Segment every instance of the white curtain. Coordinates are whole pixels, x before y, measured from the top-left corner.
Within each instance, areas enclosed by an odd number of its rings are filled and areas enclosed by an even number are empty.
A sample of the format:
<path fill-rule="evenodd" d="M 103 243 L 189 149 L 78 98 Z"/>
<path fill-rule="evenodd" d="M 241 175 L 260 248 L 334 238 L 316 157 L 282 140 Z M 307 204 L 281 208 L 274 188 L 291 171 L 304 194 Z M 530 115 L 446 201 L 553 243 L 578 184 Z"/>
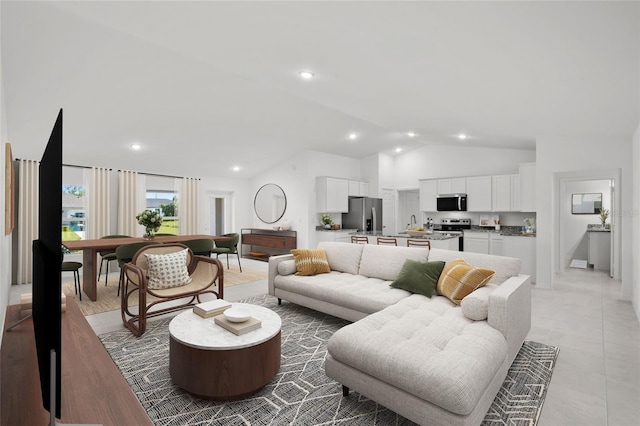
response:
<path fill-rule="evenodd" d="M 176 179 L 176 183 L 180 183 L 178 194 L 178 216 L 180 231 L 180 235 L 190 235 L 198 233 L 198 211 L 199 179 L 193 178 L 183 178 L 181 179 Z"/>
<path fill-rule="evenodd" d="M 18 217 L 17 226 L 18 230 L 17 279 L 17 284 L 32 283 L 32 266 L 33 262 L 32 251 L 32 241 L 38 239 L 38 190 L 39 162 L 31 160 L 19 160 L 18 199 Z M 60 212 L 54 213 L 51 214 L 61 214 Z"/>
<path fill-rule="evenodd" d="M 118 234 L 134 236 L 141 236 L 144 231 L 141 226 L 136 221 L 135 216 L 145 208 L 146 200 L 145 176 L 132 171 L 119 171 L 118 212 Z"/>
<path fill-rule="evenodd" d="M 86 232 L 86 239 L 95 239 L 110 234 L 110 169 L 93 167 L 95 168 L 85 169 L 84 177 L 87 202 L 87 211 L 85 224 Z"/>

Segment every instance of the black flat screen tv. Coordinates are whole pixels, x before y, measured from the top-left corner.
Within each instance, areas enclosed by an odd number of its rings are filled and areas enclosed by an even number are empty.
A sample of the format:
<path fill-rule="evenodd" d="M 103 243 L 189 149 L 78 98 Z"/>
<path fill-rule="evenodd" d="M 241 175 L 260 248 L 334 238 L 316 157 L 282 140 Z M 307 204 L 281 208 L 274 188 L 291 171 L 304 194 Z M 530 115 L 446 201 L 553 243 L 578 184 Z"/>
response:
<path fill-rule="evenodd" d="M 40 163 L 38 183 L 38 239 L 33 241 L 32 314 L 43 405 L 45 409 L 49 411 L 52 422 L 61 417 L 61 274 L 62 252 L 61 229 L 62 195 L 62 122 L 63 112 L 61 108 Z"/>

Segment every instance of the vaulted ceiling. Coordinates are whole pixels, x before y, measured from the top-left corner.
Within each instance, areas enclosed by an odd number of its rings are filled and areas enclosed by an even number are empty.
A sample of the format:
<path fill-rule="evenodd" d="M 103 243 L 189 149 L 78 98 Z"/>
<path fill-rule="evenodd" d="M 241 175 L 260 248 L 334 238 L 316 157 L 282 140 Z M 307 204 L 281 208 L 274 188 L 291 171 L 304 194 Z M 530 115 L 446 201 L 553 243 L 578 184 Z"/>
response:
<path fill-rule="evenodd" d="M 535 138 L 542 135 L 632 137 L 640 118 L 640 11 L 638 2 L 306 2 L 216 2 L 19 2 L 1 2 L 2 70 L 6 131 L 16 157 L 39 159 L 59 108 L 64 108 L 65 163 L 190 176 L 227 176 L 250 177 L 301 151 L 317 150 L 359 159 L 380 152 L 395 155 L 396 147 L 406 152 L 425 143 L 535 149 Z M 303 81 L 297 72 L 310 69 L 316 77 Z M 134 142 L 142 145 L 140 152 L 129 149 Z M 470 137 L 462 141 L 455 136 L 462 131 Z M 346 137 L 351 131 L 359 135 L 354 141 Z M 229 168 L 235 164 L 241 169 L 235 175 Z"/>

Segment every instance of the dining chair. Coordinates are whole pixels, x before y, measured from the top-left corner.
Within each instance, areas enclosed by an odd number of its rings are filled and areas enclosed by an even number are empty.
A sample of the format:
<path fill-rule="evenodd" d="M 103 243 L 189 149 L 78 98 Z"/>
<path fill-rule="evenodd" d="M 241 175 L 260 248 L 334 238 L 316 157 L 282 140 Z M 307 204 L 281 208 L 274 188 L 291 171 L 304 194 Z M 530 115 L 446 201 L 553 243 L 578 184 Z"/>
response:
<path fill-rule="evenodd" d="M 352 235 L 351 237 L 351 241 L 352 243 L 361 244 L 368 244 L 368 237 L 364 236 L 356 235 Z"/>
<path fill-rule="evenodd" d="M 106 251 L 99 251 L 98 253 L 101 258 L 101 262 L 99 270 L 98 281 L 100 280 L 101 275 L 104 263 L 106 262 L 105 287 L 108 283 L 109 265 L 111 261 L 117 260 L 115 250 L 108 250 Z M 100 238 L 102 239 L 125 238 L 132 238 L 128 235 L 107 235 Z"/>
<path fill-rule="evenodd" d="M 423 239 L 408 239 L 407 242 L 407 247 L 426 247 L 430 250 L 431 249 L 431 245 L 429 240 Z"/>
<path fill-rule="evenodd" d="M 397 246 L 397 242 L 396 238 L 390 237 L 377 237 L 377 245 L 388 245 Z"/>
<path fill-rule="evenodd" d="M 83 266 L 81 262 L 71 261 L 63 261 L 61 267 L 61 271 L 66 272 L 73 272 L 74 280 L 74 288 L 75 294 L 79 296 L 79 300 L 82 301 L 82 290 L 80 286 L 80 282 L 79 269 Z"/>
<path fill-rule="evenodd" d="M 212 239 L 205 238 L 207 239 L 196 239 L 180 242 L 184 245 L 191 249 L 194 255 L 199 255 L 207 257 L 211 257 L 212 251 L 214 248 L 214 244 Z"/>
<path fill-rule="evenodd" d="M 117 294 L 119 297 L 121 288 L 123 284 L 124 278 L 124 265 L 132 260 L 136 252 L 141 248 L 150 245 L 156 245 L 161 244 L 160 242 L 150 241 L 142 241 L 144 242 L 139 242 L 128 244 L 123 245 L 116 248 L 116 255 L 118 263 L 120 270 L 120 275 L 118 285 Z M 128 283 L 128 280 L 125 284 L 125 290 Z"/>
<path fill-rule="evenodd" d="M 231 238 L 231 240 L 225 241 L 216 241 L 215 246 L 211 252 L 216 254 L 216 258 L 218 258 L 220 254 L 226 254 L 227 258 L 227 267 L 229 270 L 229 254 L 235 254 L 237 255 L 240 271 L 242 271 L 238 249 L 238 245 L 240 237 L 238 233 L 230 233 L 222 235 Z"/>

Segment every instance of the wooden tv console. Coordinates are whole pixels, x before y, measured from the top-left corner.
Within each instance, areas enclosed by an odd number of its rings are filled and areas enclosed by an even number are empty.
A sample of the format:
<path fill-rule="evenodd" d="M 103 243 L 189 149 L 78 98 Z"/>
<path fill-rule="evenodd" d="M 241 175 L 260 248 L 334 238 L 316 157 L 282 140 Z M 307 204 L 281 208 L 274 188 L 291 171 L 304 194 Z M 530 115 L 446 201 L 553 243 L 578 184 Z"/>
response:
<path fill-rule="evenodd" d="M 74 299 L 67 297 L 66 302 L 66 312 L 62 312 L 62 390 L 61 423 L 89 423 L 107 425 L 152 425 L 151 421 L 119 370 L 82 314 Z M 48 425 L 49 413 L 42 407 L 32 319 L 28 319 L 11 331 L 3 333 L 0 355 L 1 405 L 0 413 L 1 425 Z M 22 318 L 19 305 L 7 306 L 5 328 Z"/>

